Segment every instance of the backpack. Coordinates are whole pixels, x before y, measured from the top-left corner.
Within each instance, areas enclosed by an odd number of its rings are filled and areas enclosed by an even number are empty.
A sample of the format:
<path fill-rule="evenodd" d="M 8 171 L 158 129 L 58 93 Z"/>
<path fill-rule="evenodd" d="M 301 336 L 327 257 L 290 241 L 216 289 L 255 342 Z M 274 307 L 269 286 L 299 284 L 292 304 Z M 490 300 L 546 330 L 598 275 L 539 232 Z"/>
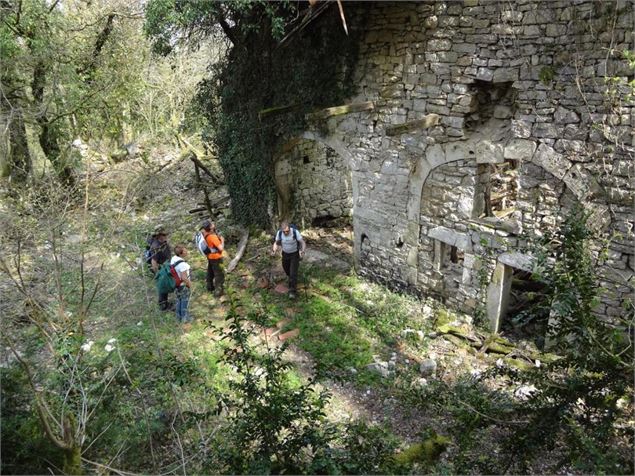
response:
<path fill-rule="evenodd" d="M 195 235 L 194 241 L 198 250 L 202 255 L 206 256 L 212 252 L 209 247 L 206 241 L 205 237 L 201 231 L 198 231 Z"/>
<path fill-rule="evenodd" d="M 203 233 L 200 231 L 196 233 L 194 240 L 195 239 L 196 246 L 198 250 L 203 256 L 207 256 L 208 254 L 217 253 L 220 251 L 215 247 L 210 248 L 207 242 Z"/>
<path fill-rule="evenodd" d="M 151 245 L 155 237 L 155 235 L 149 235 L 146 239 L 146 244 L 145 249 L 143 255 L 144 262 L 149 265 L 151 264 L 152 254 L 151 249 Z"/>
<path fill-rule="evenodd" d="M 176 288 L 181 287 L 182 281 L 175 268 L 180 263 L 184 262 L 184 260 L 177 260 L 173 265 L 167 262 L 163 264 L 157 273 L 155 278 L 157 282 L 156 283 L 158 293 L 163 294 L 167 294 L 173 292 Z"/>
<path fill-rule="evenodd" d="M 298 228 L 293 224 L 289 224 L 290 229 L 293 237 L 296 242 L 298 241 Z M 274 241 L 281 241 L 282 230 L 280 228 L 276 233 L 274 237 Z"/>

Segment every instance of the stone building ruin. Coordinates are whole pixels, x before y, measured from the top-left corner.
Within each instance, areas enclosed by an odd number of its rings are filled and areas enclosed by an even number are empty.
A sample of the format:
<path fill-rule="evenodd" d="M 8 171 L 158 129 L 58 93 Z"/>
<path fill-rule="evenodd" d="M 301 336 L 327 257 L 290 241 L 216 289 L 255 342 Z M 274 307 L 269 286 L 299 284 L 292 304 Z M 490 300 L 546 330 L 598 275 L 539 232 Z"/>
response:
<path fill-rule="evenodd" d="M 632 296 L 634 281 L 635 109 L 620 89 L 634 74 L 618 52 L 635 49 L 635 3 L 627 1 L 512 1 L 466 0 L 448 2 L 368 3 L 355 75 L 358 92 L 346 105 L 321 111 L 319 125 L 287 141 L 277 153 L 276 174 L 280 209 L 305 225 L 322 216 L 351 216 L 354 233 L 354 255 L 357 272 L 398 289 L 422 295 L 433 295 L 455 309 L 471 314 L 484 303 L 493 331 L 498 331 L 509 307 L 514 278 L 523 280 L 532 266 L 532 256 L 522 253 L 527 236 L 538 236 L 555 228 L 576 203 L 591 213 L 590 224 L 610 238 L 609 259 L 601 270 L 602 284 L 607 291 L 596 311 L 608 317 L 624 314 L 624 303 Z"/>

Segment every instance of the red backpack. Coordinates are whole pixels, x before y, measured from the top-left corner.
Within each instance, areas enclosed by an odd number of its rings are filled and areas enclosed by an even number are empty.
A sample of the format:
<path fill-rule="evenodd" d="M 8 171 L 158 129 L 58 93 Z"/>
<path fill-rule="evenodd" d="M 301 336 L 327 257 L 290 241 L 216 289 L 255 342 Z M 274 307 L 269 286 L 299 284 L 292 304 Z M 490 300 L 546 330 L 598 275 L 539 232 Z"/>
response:
<path fill-rule="evenodd" d="M 183 260 L 177 260 L 175 263 L 170 265 L 170 270 L 169 268 L 170 273 L 174 279 L 175 283 L 175 288 L 179 288 L 182 284 L 182 280 L 179 275 L 180 274 L 176 271 L 175 267 L 181 263 L 185 261 Z"/>

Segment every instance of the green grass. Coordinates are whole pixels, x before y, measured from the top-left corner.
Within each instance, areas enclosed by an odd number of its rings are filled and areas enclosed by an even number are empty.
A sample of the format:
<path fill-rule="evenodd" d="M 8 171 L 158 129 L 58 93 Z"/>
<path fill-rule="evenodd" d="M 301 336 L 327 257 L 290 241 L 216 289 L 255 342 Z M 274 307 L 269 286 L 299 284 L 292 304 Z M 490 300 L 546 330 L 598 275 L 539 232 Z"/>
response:
<path fill-rule="evenodd" d="M 192 265 L 193 291 L 190 311 L 196 319 L 188 333 L 177 322 L 173 312 L 159 312 L 152 275 L 136 266 L 149 227 L 147 222 L 131 220 L 116 241 L 103 236 L 88 243 L 86 252 L 93 255 L 90 271 L 85 278 L 88 299 L 93 288 L 99 284 L 99 289 L 86 318 L 84 336 L 65 336 L 56 343 L 56 358 L 49 363 L 51 372 L 64 352 L 76 353 L 81 345 L 89 340 L 94 341 L 93 348 L 82 356 L 83 382 L 91 397 L 88 405 L 100 405 L 89 423 L 87 444 L 96 441 L 85 453 L 87 459 L 109 462 L 122 444 L 125 451 L 111 462 L 116 467 L 138 472 L 159 471 L 152 463 L 151 446 L 162 455 L 157 463 L 171 468 L 176 448 L 173 425 L 194 453 L 199 436 L 196 421 L 209 432 L 219 423 L 214 413 L 222 395 L 231 392 L 230 382 L 235 376 L 234 370 L 221 359 L 228 342 L 219 340 L 228 304 L 221 305 L 205 291 L 206 260 L 191 247 L 188 262 Z M 243 262 L 233 274 L 227 275 L 226 290 L 242 314 L 266 326 L 273 326 L 285 319 L 284 331 L 300 328 L 300 336 L 291 342 L 311 355 L 319 378 L 345 379 L 360 385 L 382 386 L 387 383 L 365 368 L 377 355 L 385 360 L 396 345 L 396 337 L 403 328 L 422 325 L 411 311 L 412 301 L 384 290 L 352 275 L 342 274 L 325 267 L 301 264 L 300 297 L 295 301 L 255 286 L 255 279 L 278 260 L 264 253 L 247 265 Z M 79 268 L 76 261 L 67 263 L 61 278 L 65 297 L 65 309 L 77 318 L 79 300 Z M 46 346 L 32 326 L 25 326 L 21 331 L 28 357 L 46 358 Z M 54 372 L 46 381 L 52 393 L 61 394 L 66 378 Z M 299 388 L 307 379 L 299 370 L 293 369 L 285 376 L 291 388 Z M 268 248 L 268 235 L 254 236 L 246 256 L 253 256 L 253 248 Z M 57 307 L 54 282 L 49 275 L 47 285 L 52 313 Z M 189 239 L 189 229 L 173 230 L 172 243 Z M 108 222 L 108 215 L 96 217 L 95 232 Z M 104 346 L 114 337 L 115 350 L 108 352 Z M 181 411 L 190 417 L 174 418 Z M 101 274 L 97 270 L 102 262 L 105 266 Z M 125 218 L 117 216 L 117 227 Z M 244 279 L 249 284 L 245 289 L 241 285 Z M 51 266 L 43 261 L 39 266 Z M 54 407 L 60 402 L 51 400 Z"/>

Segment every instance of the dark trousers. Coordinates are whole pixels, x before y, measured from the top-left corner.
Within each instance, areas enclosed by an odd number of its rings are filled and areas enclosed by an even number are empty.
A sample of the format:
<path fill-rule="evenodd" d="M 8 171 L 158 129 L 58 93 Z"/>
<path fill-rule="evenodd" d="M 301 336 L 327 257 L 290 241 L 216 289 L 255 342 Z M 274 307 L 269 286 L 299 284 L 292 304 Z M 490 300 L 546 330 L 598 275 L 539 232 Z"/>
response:
<path fill-rule="evenodd" d="M 158 294 L 159 302 L 159 306 L 161 310 L 167 310 L 169 307 L 168 298 L 168 294 L 166 293 L 160 293 Z"/>
<path fill-rule="evenodd" d="M 207 290 L 211 292 L 215 290 L 219 292 L 223 292 L 224 278 L 225 280 L 224 272 L 221 265 L 222 261 L 222 257 L 218 259 L 208 259 L 208 265 L 206 279 L 206 284 Z"/>
<path fill-rule="evenodd" d="M 297 288 L 297 278 L 300 260 L 299 253 L 297 251 L 293 253 L 288 253 L 282 252 L 282 265 L 284 270 L 286 274 L 289 278 L 289 291 L 296 292 Z"/>

